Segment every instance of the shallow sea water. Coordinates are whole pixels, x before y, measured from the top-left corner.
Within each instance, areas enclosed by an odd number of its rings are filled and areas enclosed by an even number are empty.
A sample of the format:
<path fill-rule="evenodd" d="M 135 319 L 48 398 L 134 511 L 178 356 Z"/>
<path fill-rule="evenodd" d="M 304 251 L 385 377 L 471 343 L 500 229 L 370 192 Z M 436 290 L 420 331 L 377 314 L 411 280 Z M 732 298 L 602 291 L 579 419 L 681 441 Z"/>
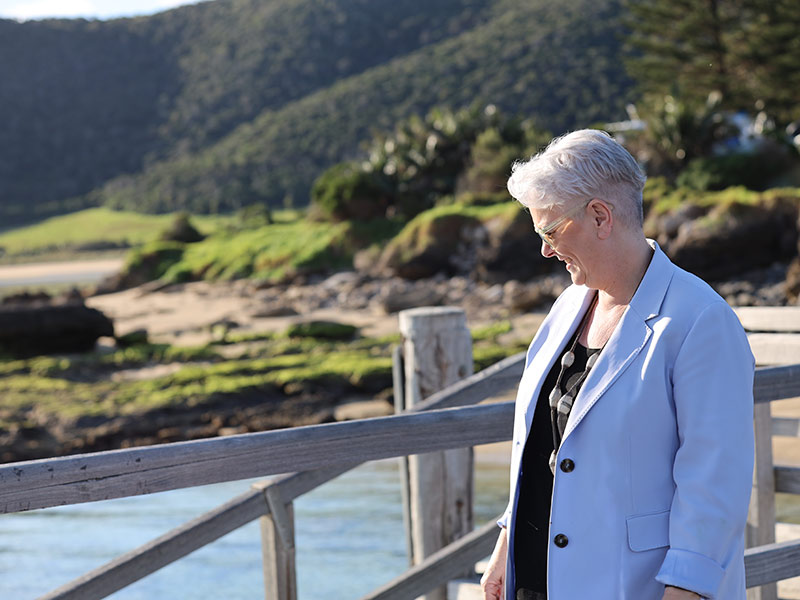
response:
<path fill-rule="evenodd" d="M 27 600 L 39 596 L 147 542 L 250 489 L 248 480 L 116 500 L 0 516 L 0 597 L 4 600 Z M 398 461 L 390 460 L 364 464 L 295 501 L 296 550 L 299 599 L 356 599 L 402 573 L 408 567 L 402 518 Z M 257 520 L 109 597 L 120 600 L 190 599 L 251 599 L 264 597 L 260 533 Z M 507 492 L 507 467 L 501 464 L 476 464 L 475 524 L 485 523 L 503 512 Z"/>

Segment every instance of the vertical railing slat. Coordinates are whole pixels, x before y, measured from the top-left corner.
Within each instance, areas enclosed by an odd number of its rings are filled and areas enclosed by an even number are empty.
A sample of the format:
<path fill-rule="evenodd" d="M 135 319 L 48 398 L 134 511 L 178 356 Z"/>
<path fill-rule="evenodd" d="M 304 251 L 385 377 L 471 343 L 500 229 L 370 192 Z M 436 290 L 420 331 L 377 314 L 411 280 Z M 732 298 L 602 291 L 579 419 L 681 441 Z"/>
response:
<path fill-rule="evenodd" d="M 759 403 L 754 406 L 755 459 L 754 486 L 751 498 L 747 529 L 747 547 L 768 545 L 775 542 L 775 483 L 772 446 L 772 424 L 770 403 Z M 777 600 L 777 586 L 775 582 L 755 588 L 748 589 L 747 600 Z"/>

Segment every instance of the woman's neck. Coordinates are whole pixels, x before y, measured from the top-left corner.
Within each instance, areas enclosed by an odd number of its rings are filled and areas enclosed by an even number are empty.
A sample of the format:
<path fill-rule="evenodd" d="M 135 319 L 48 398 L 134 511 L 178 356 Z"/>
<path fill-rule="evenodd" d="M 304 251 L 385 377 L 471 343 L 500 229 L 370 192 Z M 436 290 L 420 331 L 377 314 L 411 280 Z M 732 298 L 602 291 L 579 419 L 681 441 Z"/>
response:
<path fill-rule="evenodd" d="M 649 265 L 654 252 L 643 236 L 627 238 L 623 237 L 614 246 L 613 256 L 607 256 L 604 262 L 608 267 L 608 275 L 604 278 L 605 284 L 598 286 L 598 307 L 602 312 L 611 311 L 623 306 L 627 306 L 638 288 Z"/>

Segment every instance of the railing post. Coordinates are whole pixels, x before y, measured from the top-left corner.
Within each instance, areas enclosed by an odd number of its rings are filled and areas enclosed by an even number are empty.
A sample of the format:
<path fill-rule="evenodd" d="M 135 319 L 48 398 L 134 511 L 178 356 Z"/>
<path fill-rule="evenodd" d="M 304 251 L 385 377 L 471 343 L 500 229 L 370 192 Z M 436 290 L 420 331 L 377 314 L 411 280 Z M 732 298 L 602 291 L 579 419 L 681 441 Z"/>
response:
<path fill-rule="evenodd" d="M 412 548 L 414 564 L 418 564 L 430 555 L 471 531 L 473 527 L 473 454 L 472 447 L 409 457 L 409 480 Z M 403 310 L 398 317 L 403 340 L 406 408 L 410 408 L 432 394 L 473 373 L 471 334 L 466 323 L 466 317 L 462 309 L 441 307 Z M 427 600 L 445 600 L 446 588 L 440 587 L 423 596 Z"/>
<path fill-rule="evenodd" d="M 414 565 L 413 541 L 411 535 L 410 496 L 409 484 L 410 480 L 409 471 L 409 456 L 398 457 L 401 483 L 401 497 L 403 516 L 403 521 L 406 540 L 406 551 L 410 567 Z M 403 351 L 402 345 L 393 347 L 392 356 L 393 392 L 395 413 L 400 413 L 406 409 L 405 396 L 405 385 Z"/>
<path fill-rule="evenodd" d="M 254 483 L 252 487 L 263 491 L 269 510 L 267 515 L 260 517 L 265 591 L 265 600 L 297 600 L 297 591 L 295 558 L 293 506 L 291 502 L 285 504 L 280 496 L 279 489 L 269 481 Z"/>
<path fill-rule="evenodd" d="M 755 458 L 754 485 L 751 497 L 747 528 L 747 546 L 752 547 L 775 543 L 775 485 L 772 446 L 772 423 L 770 402 L 755 403 L 754 410 Z M 777 583 L 772 583 L 749 589 L 747 593 L 748 600 L 777 600 Z"/>

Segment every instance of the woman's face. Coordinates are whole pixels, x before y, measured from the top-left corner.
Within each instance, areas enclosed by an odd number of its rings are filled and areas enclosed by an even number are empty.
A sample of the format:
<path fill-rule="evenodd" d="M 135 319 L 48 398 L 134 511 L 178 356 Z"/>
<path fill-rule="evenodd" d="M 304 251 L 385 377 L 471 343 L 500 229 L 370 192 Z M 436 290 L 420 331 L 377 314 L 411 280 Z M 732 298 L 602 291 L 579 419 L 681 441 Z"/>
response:
<path fill-rule="evenodd" d="M 536 230 L 542 238 L 541 254 L 546 258 L 555 257 L 564 263 L 573 283 L 579 285 L 586 285 L 589 270 L 587 262 L 591 255 L 586 244 L 586 237 L 584 229 L 585 217 L 581 210 L 585 211 L 586 205 L 582 204 L 574 208 L 565 210 L 561 208 L 549 209 L 541 209 L 531 208 L 530 213 Z"/>

